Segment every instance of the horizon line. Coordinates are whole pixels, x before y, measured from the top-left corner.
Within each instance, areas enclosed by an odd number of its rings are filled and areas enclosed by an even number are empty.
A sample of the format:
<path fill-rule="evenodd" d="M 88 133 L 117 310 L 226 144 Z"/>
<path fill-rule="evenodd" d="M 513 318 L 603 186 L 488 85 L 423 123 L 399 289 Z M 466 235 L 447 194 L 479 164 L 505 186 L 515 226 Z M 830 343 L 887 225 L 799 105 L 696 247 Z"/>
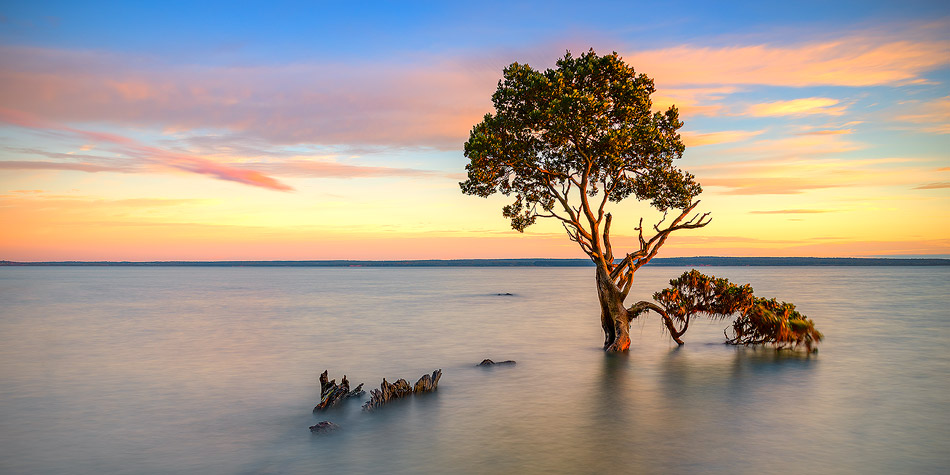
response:
<path fill-rule="evenodd" d="M 466 266 L 487 267 L 510 266 L 514 267 L 547 266 L 551 267 L 562 266 L 569 267 L 594 266 L 593 261 L 583 258 L 538 258 L 464 258 L 442 259 L 389 259 L 383 260 L 361 259 L 249 260 L 145 260 L 141 261 L 117 260 L 12 261 L 0 259 L 0 266 L 173 266 L 200 266 L 237 267 L 241 266 L 276 267 L 438 267 Z M 745 257 L 723 256 L 659 257 L 651 259 L 650 263 L 659 266 L 730 266 L 793 266 L 828 265 L 950 265 L 950 259 L 945 255 L 932 255 L 853 257 L 771 256 L 753 256 Z"/>

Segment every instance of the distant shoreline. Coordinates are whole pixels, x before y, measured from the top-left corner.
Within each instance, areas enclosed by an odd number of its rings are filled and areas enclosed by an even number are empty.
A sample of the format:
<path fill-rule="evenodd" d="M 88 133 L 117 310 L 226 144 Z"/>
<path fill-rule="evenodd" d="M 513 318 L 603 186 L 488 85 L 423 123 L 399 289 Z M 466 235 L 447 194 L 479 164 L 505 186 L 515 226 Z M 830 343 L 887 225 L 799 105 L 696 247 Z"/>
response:
<path fill-rule="evenodd" d="M 127 267 L 592 267 L 593 263 L 586 259 L 558 259 L 524 258 L 520 259 L 464 259 L 442 260 L 315 260 L 293 261 L 74 261 L 28 262 L 0 261 L 0 266 L 104 266 Z M 949 266 L 950 259 L 940 258 L 828 258 L 806 257 L 730 257 L 699 256 L 693 257 L 655 258 L 647 265 L 669 267 L 692 266 Z"/>

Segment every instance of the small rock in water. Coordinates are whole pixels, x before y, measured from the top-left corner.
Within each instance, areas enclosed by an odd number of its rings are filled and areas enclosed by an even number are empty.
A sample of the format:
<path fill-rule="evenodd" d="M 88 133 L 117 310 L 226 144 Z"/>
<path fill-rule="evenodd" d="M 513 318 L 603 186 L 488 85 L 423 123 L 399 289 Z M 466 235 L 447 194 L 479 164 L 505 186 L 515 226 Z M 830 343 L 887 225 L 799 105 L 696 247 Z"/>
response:
<path fill-rule="evenodd" d="M 342 429 L 339 425 L 329 421 L 321 421 L 315 425 L 308 427 L 312 433 L 327 433 Z"/>
<path fill-rule="evenodd" d="M 480 363 L 475 366 L 482 366 L 505 365 L 513 365 L 517 363 L 512 360 L 508 360 L 497 362 L 492 361 L 494 360 L 489 359 L 485 359 Z"/>
<path fill-rule="evenodd" d="M 494 295 L 501 296 L 514 296 L 514 294 L 506 292 L 504 293 L 498 293 Z"/>

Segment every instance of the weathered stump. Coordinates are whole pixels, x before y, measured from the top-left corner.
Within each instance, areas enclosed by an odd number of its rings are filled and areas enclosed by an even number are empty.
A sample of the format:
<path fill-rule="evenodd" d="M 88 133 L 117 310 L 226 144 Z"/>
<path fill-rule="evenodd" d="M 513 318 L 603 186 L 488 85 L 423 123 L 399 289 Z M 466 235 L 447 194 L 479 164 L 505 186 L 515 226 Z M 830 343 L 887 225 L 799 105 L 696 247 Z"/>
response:
<path fill-rule="evenodd" d="M 494 360 L 489 359 L 485 359 L 475 366 L 482 366 L 505 365 L 513 365 L 517 363 L 512 360 L 508 360 L 497 362 L 492 361 Z"/>
<path fill-rule="evenodd" d="M 366 393 L 362 389 L 364 383 L 360 383 L 352 392 L 349 388 L 349 383 L 345 375 L 339 385 L 335 384 L 335 380 L 328 380 L 328 371 L 324 371 L 321 375 L 319 379 L 321 386 L 321 401 L 318 405 L 314 407 L 313 412 L 321 411 L 333 406 L 340 402 L 341 400 L 353 397 L 358 397 Z"/>
<path fill-rule="evenodd" d="M 308 427 L 312 433 L 322 434 L 331 432 L 342 429 L 339 425 L 329 421 L 321 421 L 315 425 Z"/>
<path fill-rule="evenodd" d="M 397 399 L 403 398 L 412 394 L 435 391 L 441 376 L 441 370 L 436 370 L 431 375 L 427 374 L 422 376 L 413 387 L 410 387 L 408 382 L 404 379 L 400 379 L 393 383 L 388 383 L 384 377 L 379 389 L 373 389 L 370 393 L 371 395 L 370 400 L 363 405 L 364 410 L 371 411 L 387 403 Z"/>
<path fill-rule="evenodd" d="M 415 384 L 413 388 L 413 393 L 416 394 L 435 391 L 437 388 L 438 382 L 441 376 L 441 370 L 436 370 L 431 375 L 427 374 L 423 375 Z"/>

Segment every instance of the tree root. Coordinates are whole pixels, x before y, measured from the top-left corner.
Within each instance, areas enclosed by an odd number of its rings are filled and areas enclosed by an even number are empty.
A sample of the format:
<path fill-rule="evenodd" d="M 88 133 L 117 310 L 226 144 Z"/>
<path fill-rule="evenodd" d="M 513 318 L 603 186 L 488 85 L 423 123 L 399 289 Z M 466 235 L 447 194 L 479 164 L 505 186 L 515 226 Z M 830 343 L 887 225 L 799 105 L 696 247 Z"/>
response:
<path fill-rule="evenodd" d="M 436 391 L 441 374 L 441 369 L 433 372 L 431 375 L 425 373 L 411 388 L 405 379 L 399 379 L 394 383 L 390 383 L 384 378 L 378 390 L 374 389 L 370 391 L 371 397 L 363 406 L 363 410 L 371 411 L 393 400 L 400 399 L 413 394 L 417 394 Z"/>
<path fill-rule="evenodd" d="M 313 412 L 323 411 L 335 405 L 344 399 L 361 396 L 366 393 L 362 389 L 364 383 L 360 383 L 356 388 L 351 391 L 349 387 L 349 383 L 345 375 L 339 385 L 335 384 L 335 380 L 328 380 L 328 371 L 324 371 L 319 378 L 321 385 L 321 400 L 319 404 L 313 408 Z"/>

